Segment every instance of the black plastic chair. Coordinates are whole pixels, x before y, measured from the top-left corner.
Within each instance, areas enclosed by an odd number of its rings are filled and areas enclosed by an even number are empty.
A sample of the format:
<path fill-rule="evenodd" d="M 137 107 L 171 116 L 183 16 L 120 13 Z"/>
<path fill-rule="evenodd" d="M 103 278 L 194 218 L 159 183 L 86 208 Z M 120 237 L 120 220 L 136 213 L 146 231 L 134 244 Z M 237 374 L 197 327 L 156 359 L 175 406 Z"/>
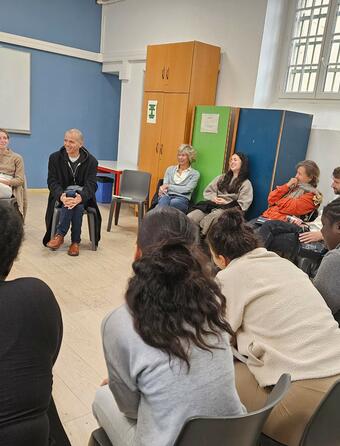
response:
<path fill-rule="evenodd" d="M 17 209 L 17 201 L 15 197 L 10 197 L 12 198 L 0 198 L 0 202 L 4 204 L 6 204 L 10 206 L 16 207 Z"/>
<path fill-rule="evenodd" d="M 269 395 L 266 404 L 262 409 L 239 416 L 223 417 L 218 417 L 214 418 L 208 417 L 193 417 L 188 419 L 185 423 L 174 445 L 175 446 L 252 446 L 258 445 L 259 438 L 264 424 L 274 406 L 280 402 L 285 395 L 289 388 L 291 379 L 289 374 L 283 374 Z"/>
<path fill-rule="evenodd" d="M 113 446 L 106 434 L 103 428 L 99 428 L 92 432 L 88 445 L 89 446 Z"/>
<path fill-rule="evenodd" d="M 306 427 L 299 446 L 340 446 L 340 414 L 339 410 L 340 404 L 340 380 L 337 380 L 322 400 L 314 413 Z"/>
<path fill-rule="evenodd" d="M 118 224 L 120 209 L 122 203 L 137 204 L 138 206 L 138 224 L 139 226 L 144 215 L 144 210 L 148 210 L 149 202 L 149 193 L 151 177 L 150 173 L 133 170 L 124 170 L 122 176 L 120 187 L 120 196 L 113 196 L 111 203 L 107 228 L 107 232 L 110 232 L 112 224 L 113 214 L 114 211 L 115 226 Z"/>
<path fill-rule="evenodd" d="M 95 233 L 96 217 L 96 210 L 93 208 L 89 207 L 85 209 L 83 213 L 87 215 L 88 223 L 89 235 L 91 243 L 91 249 L 92 251 L 96 251 L 97 249 Z M 51 232 L 51 240 L 55 235 L 57 226 L 59 222 L 61 208 L 58 201 L 57 203 L 56 201 L 56 205 L 54 209 L 52 221 Z"/>

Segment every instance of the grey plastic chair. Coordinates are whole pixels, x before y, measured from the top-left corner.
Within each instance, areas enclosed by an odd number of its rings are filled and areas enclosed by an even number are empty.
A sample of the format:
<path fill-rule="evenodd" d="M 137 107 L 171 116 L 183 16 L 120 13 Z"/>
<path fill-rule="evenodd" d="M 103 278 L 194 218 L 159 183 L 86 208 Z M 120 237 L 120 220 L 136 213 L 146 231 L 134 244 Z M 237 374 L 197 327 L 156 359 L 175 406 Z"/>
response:
<path fill-rule="evenodd" d="M 340 446 L 340 440 L 340 380 L 337 380 L 322 400 L 314 413 L 306 427 L 299 446 Z"/>
<path fill-rule="evenodd" d="M 89 207 L 86 209 L 84 209 L 84 214 L 86 214 L 88 219 L 88 223 L 89 235 L 91 243 L 91 249 L 92 251 L 96 251 L 97 249 L 95 233 L 95 226 L 96 222 L 95 220 L 96 210 L 93 208 Z M 59 206 L 57 201 L 55 208 L 54 209 L 52 221 L 51 232 L 51 240 L 55 235 L 57 226 L 59 222 L 60 214 L 61 207 Z"/>
<path fill-rule="evenodd" d="M 239 416 L 223 417 L 214 418 L 210 417 L 191 417 L 185 423 L 178 436 L 174 446 L 257 446 L 260 435 L 264 424 L 274 406 L 282 400 L 289 388 L 291 379 L 289 374 L 283 374 L 269 395 L 265 406 L 259 410 Z M 113 446 L 103 429 L 99 428 L 93 432 L 89 441 L 88 446 Z"/>
<path fill-rule="evenodd" d="M 289 374 L 283 374 L 269 395 L 266 404 L 262 409 L 239 416 L 223 417 L 218 417 L 214 418 L 208 417 L 192 417 L 187 420 L 178 436 L 174 446 L 257 446 L 263 426 L 274 406 L 282 400 L 289 388 L 291 380 Z"/>
<path fill-rule="evenodd" d="M 148 210 L 149 204 L 149 193 L 151 177 L 150 173 L 133 170 L 124 170 L 122 176 L 120 187 L 120 193 L 119 197 L 113 197 L 111 203 L 107 229 L 109 233 L 112 225 L 113 213 L 114 211 L 115 225 L 118 224 L 121 204 L 123 203 L 138 204 L 138 224 L 139 226 L 144 215 L 144 210 Z"/>

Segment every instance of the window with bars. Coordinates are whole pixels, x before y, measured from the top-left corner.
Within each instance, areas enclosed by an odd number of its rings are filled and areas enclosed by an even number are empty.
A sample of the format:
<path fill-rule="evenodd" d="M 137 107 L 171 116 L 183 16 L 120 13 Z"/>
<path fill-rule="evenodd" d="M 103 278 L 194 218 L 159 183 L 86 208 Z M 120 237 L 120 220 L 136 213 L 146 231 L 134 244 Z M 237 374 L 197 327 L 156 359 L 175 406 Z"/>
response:
<path fill-rule="evenodd" d="M 324 98 L 340 98 L 340 0 L 296 0 L 295 18 L 289 56 L 289 62 L 284 85 L 284 96 Z"/>

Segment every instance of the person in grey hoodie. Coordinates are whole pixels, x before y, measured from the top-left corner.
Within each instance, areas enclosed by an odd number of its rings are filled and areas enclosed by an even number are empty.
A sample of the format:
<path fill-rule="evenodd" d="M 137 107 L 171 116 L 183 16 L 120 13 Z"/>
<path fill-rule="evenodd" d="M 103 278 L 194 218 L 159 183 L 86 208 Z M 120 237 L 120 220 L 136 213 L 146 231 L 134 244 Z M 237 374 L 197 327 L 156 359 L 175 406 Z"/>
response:
<path fill-rule="evenodd" d="M 206 258 L 199 248 L 198 228 L 181 211 L 168 207 L 151 211 L 144 218 L 138 235 L 133 274 L 129 281 L 125 297 L 126 303 L 108 315 L 104 320 L 102 326 L 104 353 L 108 370 L 108 384 L 101 387 L 97 392 L 93 407 L 95 417 L 115 446 L 172 446 L 186 419 L 192 416 L 218 416 L 239 415 L 245 412 L 236 390 L 233 361 L 229 338 L 234 335 L 225 317 L 226 301 L 212 275 Z"/>
<path fill-rule="evenodd" d="M 313 282 L 316 287 L 325 300 L 334 315 L 340 311 L 340 225 L 340 197 L 331 202 L 324 208 L 321 219 L 323 224 L 321 232 L 327 248 L 329 249 L 328 253 L 323 258 Z M 339 313 L 336 318 L 339 322 Z"/>

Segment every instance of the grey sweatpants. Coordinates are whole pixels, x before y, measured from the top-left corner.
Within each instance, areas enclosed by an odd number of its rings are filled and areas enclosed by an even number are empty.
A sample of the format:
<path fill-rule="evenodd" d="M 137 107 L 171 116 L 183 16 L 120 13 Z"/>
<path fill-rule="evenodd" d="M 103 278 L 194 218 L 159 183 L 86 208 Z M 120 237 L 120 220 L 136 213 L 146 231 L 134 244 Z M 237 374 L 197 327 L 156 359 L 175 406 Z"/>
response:
<path fill-rule="evenodd" d="M 108 386 L 106 385 L 99 388 L 96 393 L 92 407 L 93 413 L 98 423 L 105 431 L 110 440 L 114 446 L 133 446 L 137 420 L 128 418 L 121 413 L 117 405 L 113 395 Z"/>

